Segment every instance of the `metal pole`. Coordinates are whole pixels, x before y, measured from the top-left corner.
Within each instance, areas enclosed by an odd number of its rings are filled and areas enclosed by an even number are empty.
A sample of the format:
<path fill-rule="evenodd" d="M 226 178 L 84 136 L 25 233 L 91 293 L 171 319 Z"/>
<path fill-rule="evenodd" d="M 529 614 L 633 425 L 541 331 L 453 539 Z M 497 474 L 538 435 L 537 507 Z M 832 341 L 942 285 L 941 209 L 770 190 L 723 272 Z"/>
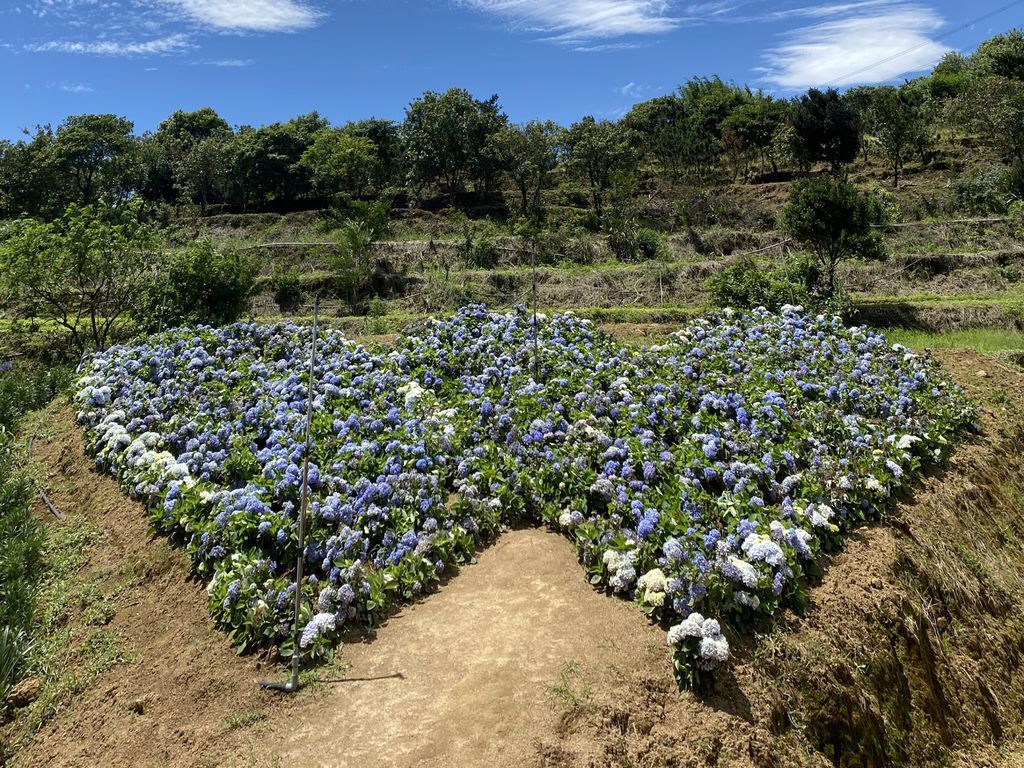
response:
<path fill-rule="evenodd" d="M 291 662 L 291 680 L 286 683 L 267 681 L 260 681 L 260 687 L 267 689 L 280 690 L 291 693 L 299 688 L 299 672 L 301 656 L 299 643 L 301 634 L 299 626 L 302 597 L 302 583 L 304 570 L 305 548 L 305 523 L 307 512 L 309 492 L 308 482 L 311 447 L 311 426 L 314 403 L 314 384 L 318 331 L 318 317 L 319 295 L 316 296 L 314 306 L 308 388 L 308 395 L 305 428 L 305 440 L 299 520 L 298 552 L 296 570 L 296 586 L 293 619 L 293 652 Z"/>
<path fill-rule="evenodd" d="M 158 319 L 158 327 L 157 332 L 162 334 L 164 323 L 164 319 L 169 280 L 169 264 L 164 264 L 163 284 L 163 288 Z"/>
<path fill-rule="evenodd" d="M 539 382 L 540 378 L 539 359 L 539 331 L 537 317 L 537 285 L 536 262 L 536 240 L 532 242 L 531 253 L 532 293 L 534 356 L 534 379 Z"/>

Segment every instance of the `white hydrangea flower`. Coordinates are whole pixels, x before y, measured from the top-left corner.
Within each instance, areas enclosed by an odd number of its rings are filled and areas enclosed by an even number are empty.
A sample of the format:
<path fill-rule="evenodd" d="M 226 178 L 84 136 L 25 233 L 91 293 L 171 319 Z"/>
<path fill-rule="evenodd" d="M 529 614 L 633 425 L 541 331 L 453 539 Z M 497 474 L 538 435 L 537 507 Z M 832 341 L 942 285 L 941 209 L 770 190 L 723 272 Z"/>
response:
<path fill-rule="evenodd" d="M 665 592 L 667 588 L 667 578 L 661 569 L 655 568 L 640 577 L 637 582 L 637 589 L 643 591 L 642 599 L 646 603 L 653 606 L 658 607 L 662 606 L 665 601 Z"/>
<path fill-rule="evenodd" d="M 727 661 L 730 655 L 730 648 L 728 642 L 724 636 L 720 634 L 712 637 L 705 637 L 701 640 L 700 653 L 703 663 L 707 666 L 713 668 Z"/>
<path fill-rule="evenodd" d="M 733 599 L 737 604 L 750 607 L 755 610 L 759 607 L 761 602 L 758 596 L 744 590 L 739 590 L 733 593 Z"/>
<path fill-rule="evenodd" d="M 688 638 L 695 637 L 693 638 L 703 637 L 703 626 L 706 619 L 699 613 L 695 612 L 688 615 L 681 623 L 670 628 L 667 637 L 669 645 L 678 646 Z"/>
<path fill-rule="evenodd" d="M 718 620 L 711 618 L 705 618 L 701 623 L 701 633 L 703 637 L 711 637 L 719 635 L 722 632 Z"/>
<path fill-rule="evenodd" d="M 897 441 L 897 449 L 904 451 L 908 450 L 916 443 L 921 441 L 921 438 L 914 435 L 906 434 Z"/>
<path fill-rule="evenodd" d="M 404 396 L 405 405 L 409 405 L 422 397 L 425 391 L 416 380 L 411 380 L 397 389 L 398 393 Z"/>
<path fill-rule="evenodd" d="M 809 506 L 811 524 L 815 527 L 832 527 L 831 521 L 835 511 L 827 505 L 823 504 Z"/>
<path fill-rule="evenodd" d="M 616 550 L 606 550 L 603 556 L 603 561 L 610 573 L 609 584 L 616 591 L 624 591 L 628 590 L 636 578 L 636 574 L 634 566 L 635 550 L 624 552 Z"/>
<path fill-rule="evenodd" d="M 667 580 L 662 570 L 658 568 L 655 568 L 641 576 L 637 583 L 638 587 L 650 591 L 655 591 L 664 592 L 667 586 Z"/>
<path fill-rule="evenodd" d="M 739 581 L 749 588 L 756 588 L 759 580 L 757 571 L 752 564 L 732 554 L 728 559 L 728 563 L 737 573 Z"/>

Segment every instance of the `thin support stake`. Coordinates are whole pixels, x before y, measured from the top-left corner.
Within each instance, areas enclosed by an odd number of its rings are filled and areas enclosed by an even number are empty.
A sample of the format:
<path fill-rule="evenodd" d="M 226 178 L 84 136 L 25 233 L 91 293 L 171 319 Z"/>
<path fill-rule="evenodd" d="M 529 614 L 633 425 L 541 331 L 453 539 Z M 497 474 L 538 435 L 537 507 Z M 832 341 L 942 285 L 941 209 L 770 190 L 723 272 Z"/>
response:
<path fill-rule="evenodd" d="M 540 378 L 539 359 L 539 332 L 537 316 L 537 295 L 536 250 L 536 242 L 533 242 L 531 250 L 532 295 L 533 337 L 534 345 L 533 363 L 534 361 L 534 379 L 539 382 Z"/>
<path fill-rule="evenodd" d="M 36 482 L 37 489 L 42 500 L 52 514 L 59 520 L 63 520 L 63 516 L 49 498 L 40 482 Z M 29 436 L 26 452 L 26 459 L 30 461 L 35 434 Z"/>
<path fill-rule="evenodd" d="M 299 520 L 298 552 L 296 570 L 296 587 L 293 617 L 293 652 L 291 662 L 291 680 L 286 683 L 263 681 L 259 684 L 266 689 L 280 690 L 290 693 L 295 692 L 299 688 L 300 648 L 300 630 L 299 626 L 302 597 L 302 582 L 304 573 L 305 545 L 305 525 L 309 494 L 309 468 L 311 449 L 311 426 L 314 403 L 314 386 L 318 331 L 319 294 L 314 304 L 310 363 L 309 368 L 308 395 L 305 428 L 305 440 Z"/>
<path fill-rule="evenodd" d="M 158 318 L 158 327 L 157 332 L 162 333 L 164 329 L 166 302 L 168 292 L 170 276 L 169 273 L 169 264 L 165 262 L 164 267 L 163 282 L 163 288 L 162 292 Z"/>

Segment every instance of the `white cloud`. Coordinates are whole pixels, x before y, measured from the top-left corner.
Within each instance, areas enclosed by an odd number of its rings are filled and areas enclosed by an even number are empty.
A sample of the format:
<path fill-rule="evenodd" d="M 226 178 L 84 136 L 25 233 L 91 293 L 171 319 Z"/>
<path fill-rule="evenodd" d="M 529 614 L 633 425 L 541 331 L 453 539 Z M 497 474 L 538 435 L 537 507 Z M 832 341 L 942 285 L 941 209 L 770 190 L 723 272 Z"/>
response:
<path fill-rule="evenodd" d="M 656 93 L 662 90 L 661 86 L 655 87 L 634 82 L 630 82 L 625 85 L 615 88 L 615 92 L 629 99 L 637 100 L 644 97 L 652 93 Z"/>
<path fill-rule="evenodd" d="M 321 0 L 25 0 L 26 8 L 38 21 L 36 34 L 19 46 L 25 51 L 87 54 L 109 56 L 140 56 L 176 53 L 200 47 L 211 33 L 286 32 L 303 30 L 318 24 L 326 15 L 316 6 Z M 223 60 L 234 62 L 222 66 L 241 66 L 244 58 Z"/>
<path fill-rule="evenodd" d="M 110 56 L 127 55 L 149 55 L 173 53 L 190 48 L 191 44 L 184 34 L 176 34 L 165 37 L 144 41 L 115 41 L 105 40 L 83 41 L 52 41 L 26 45 L 25 49 L 32 52 L 82 54 Z"/>
<path fill-rule="evenodd" d="M 572 48 L 573 51 L 580 52 L 597 53 L 610 52 L 648 47 L 646 44 L 633 42 L 619 42 L 615 43 L 608 43 L 588 45 L 577 45 Z"/>
<path fill-rule="evenodd" d="M 798 29 L 789 34 L 786 42 L 768 52 L 765 57 L 767 64 L 761 71 L 767 81 L 788 89 L 801 89 L 812 86 L 841 86 L 862 83 L 876 83 L 894 80 L 905 74 L 929 69 L 950 49 L 930 36 L 944 26 L 944 20 L 930 9 L 914 5 L 891 3 L 870 13 L 862 13 Z"/>
<path fill-rule="evenodd" d="M 677 27 L 680 20 L 669 14 L 669 0 L 462 0 L 465 4 L 482 11 L 498 14 L 508 18 L 521 27 L 554 35 L 561 41 L 574 41 L 616 37 L 625 35 L 665 33 Z"/>
<path fill-rule="evenodd" d="M 299 0 L 163 0 L 166 4 L 184 13 L 194 21 L 219 30 L 272 32 L 301 30 L 315 26 L 323 15 L 314 8 Z"/>
<path fill-rule="evenodd" d="M 59 90 L 68 93 L 74 93 L 78 94 L 83 93 L 89 93 L 94 92 L 94 88 L 88 85 L 79 83 L 71 84 L 67 83 L 63 83 L 59 86 Z"/>
<path fill-rule="evenodd" d="M 235 68 L 243 68 L 252 65 L 254 62 L 250 59 L 243 59 L 234 58 L 228 59 L 211 60 L 204 62 L 209 65 L 218 67 Z"/>

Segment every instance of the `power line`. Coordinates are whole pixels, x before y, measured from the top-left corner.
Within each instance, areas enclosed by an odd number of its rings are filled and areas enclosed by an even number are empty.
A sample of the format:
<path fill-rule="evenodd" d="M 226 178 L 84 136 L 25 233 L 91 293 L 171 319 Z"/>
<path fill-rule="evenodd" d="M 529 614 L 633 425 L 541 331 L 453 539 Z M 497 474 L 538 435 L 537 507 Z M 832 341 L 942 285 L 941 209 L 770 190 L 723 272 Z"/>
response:
<path fill-rule="evenodd" d="M 971 27 L 979 23 L 1021 4 L 1024 0 L 1014 0 L 998 8 L 988 12 L 924 42 L 892 55 L 886 57 L 859 69 L 832 79 L 823 85 L 831 86 L 871 70 L 877 67 L 933 44 L 936 40 L 940 40 Z"/>

